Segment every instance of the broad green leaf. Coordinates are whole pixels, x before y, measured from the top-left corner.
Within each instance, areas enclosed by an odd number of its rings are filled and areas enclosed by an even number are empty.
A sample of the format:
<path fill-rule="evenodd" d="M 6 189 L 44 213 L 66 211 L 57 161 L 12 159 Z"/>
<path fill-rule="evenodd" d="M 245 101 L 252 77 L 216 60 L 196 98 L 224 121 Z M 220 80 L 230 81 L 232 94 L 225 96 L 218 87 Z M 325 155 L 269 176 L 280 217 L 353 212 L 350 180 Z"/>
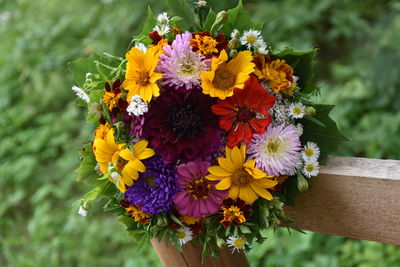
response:
<path fill-rule="evenodd" d="M 147 18 L 143 27 L 143 29 L 140 35 L 138 36 L 145 36 L 147 37 L 149 32 L 152 32 L 154 27 L 156 26 L 157 22 L 157 20 L 155 16 L 150 7 L 149 5 L 148 7 Z"/>
<path fill-rule="evenodd" d="M 196 15 L 192 6 L 188 4 L 189 3 L 185 0 L 166 0 L 167 5 L 171 8 L 176 15 L 178 15 L 184 19 L 180 21 L 177 21 L 177 25 L 182 28 L 187 30 L 193 26 L 195 22 L 195 17 Z"/>
<path fill-rule="evenodd" d="M 96 171 L 95 172 L 95 167 L 97 163 L 95 159 L 94 154 L 92 148 L 90 144 L 89 144 L 84 147 L 80 153 L 82 158 L 81 163 L 79 167 L 76 171 L 78 174 L 77 181 L 79 182 L 83 182 L 89 184 L 97 184 L 99 183 L 97 179 L 99 177 Z"/>
<path fill-rule="evenodd" d="M 212 26 L 215 21 L 216 17 L 216 13 L 211 9 L 210 9 L 205 21 L 204 25 L 203 26 L 203 30 L 207 30 L 210 31 Z"/>
<path fill-rule="evenodd" d="M 243 5 L 241 0 L 240 0 L 235 8 L 231 9 L 227 11 L 228 15 L 227 21 L 224 24 L 223 29 L 222 27 L 222 32 L 229 36 L 234 28 L 242 32 L 246 30 L 254 29 L 258 30 L 262 30 L 263 24 L 264 23 L 254 23 L 252 22 L 248 11 L 243 8 Z"/>
<path fill-rule="evenodd" d="M 324 127 L 310 120 L 304 120 L 302 121 L 304 128 L 304 133 L 301 138 L 303 143 L 310 141 L 317 143 L 321 151 L 320 159 L 319 160 L 322 165 L 326 162 L 328 155 L 335 151 L 339 147 L 341 143 L 348 140 L 338 129 L 336 123 L 331 119 L 329 115 L 331 111 L 334 107 L 333 105 L 315 105 L 316 113 L 314 118 L 319 121 L 325 125 Z"/>
<path fill-rule="evenodd" d="M 316 61 L 314 60 L 317 49 L 313 49 L 306 51 L 295 51 L 291 48 L 287 48 L 279 53 L 272 54 L 272 58 L 277 58 L 284 59 L 294 70 L 294 75 L 299 76 L 298 85 L 301 89 L 300 92 L 305 94 L 309 94 L 319 89 L 319 88 L 311 83 L 311 81 L 314 76 L 314 68 Z"/>

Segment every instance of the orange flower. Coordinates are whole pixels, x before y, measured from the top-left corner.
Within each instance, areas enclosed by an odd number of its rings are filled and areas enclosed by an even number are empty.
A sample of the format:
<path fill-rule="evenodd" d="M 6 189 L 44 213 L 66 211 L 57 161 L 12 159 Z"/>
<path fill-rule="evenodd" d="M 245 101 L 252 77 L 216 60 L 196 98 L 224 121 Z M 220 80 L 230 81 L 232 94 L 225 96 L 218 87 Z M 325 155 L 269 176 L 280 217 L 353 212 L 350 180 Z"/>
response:
<path fill-rule="evenodd" d="M 276 93 L 280 93 L 281 92 L 289 96 L 293 96 L 293 91 L 297 84 L 293 76 L 293 68 L 286 63 L 284 59 L 278 59 L 272 60 L 269 56 L 258 55 L 254 59 L 256 66 L 254 73 L 260 80 L 266 82 L 271 89 Z"/>

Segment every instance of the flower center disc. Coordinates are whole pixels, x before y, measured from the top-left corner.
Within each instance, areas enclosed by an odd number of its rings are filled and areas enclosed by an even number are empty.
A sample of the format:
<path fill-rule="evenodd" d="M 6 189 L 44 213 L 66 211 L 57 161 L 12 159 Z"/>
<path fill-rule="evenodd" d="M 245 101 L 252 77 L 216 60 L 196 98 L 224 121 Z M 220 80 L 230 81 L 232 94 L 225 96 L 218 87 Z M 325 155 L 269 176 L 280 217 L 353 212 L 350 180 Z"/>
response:
<path fill-rule="evenodd" d="M 124 159 L 123 158 L 119 156 L 116 163 L 115 162 L 115 167 L 119 172 L 123 172 L 122 171 L 124 167 L 129 161 Z"/>
<path fill-rule="evenodd" d="M 237 113 L 237 120 L 239 121 L 248 122 L 252 117 L 253 119 L 253 112 L 252 112 L 246 108 L 240 108 L 238 112 Z"/>
<path fill-rule="evenodd" d="M 145 71 L 136 71 L 136 83 L 141 86 L 146 86 L 149 82 L 150 78 L 147 72 Z"/>
<path fill-rule="evenodd" d="M 236 171 L 234 175 L 233 176 L 232 182 L 237 185 L 237 186 L 242 187 L 248 186 L 250 181 L 251 181 L 252 177 L 250 174 L 243 169 Z"/>
<path fill-rule="evenodd" d="M 201 198 L 206 199 L 208 196 L 210 189 L 210 185 L 207 181 L 207 180 L 202 177 L 197 177 L 192 180 L 188 187 L 189 191 L 189 192 L 192 196 L 192 197 L 196 199 Z"/>
<path fill-rule="evenodd" d="M 235 85 L 235 75 L 230 72 L 226 67 L 222 65 L 221 67 L 221 64 L 215 72 L 215 75 L 213 80 L 212 83 L 216 88 L 224 90 L 227 90 L 231 88 Z"/>
<path fill-rule="evenodd" d="M 179 137 L 188 138 L 190 139 L 195 137 L 198 133 L 202 127 L 202 123 L 201 118 L 196 108 L 189 104 L 183 106 L 177 107 L 171 110 L 169 114 L 168 119 L 170 126 L 173 132 L 177 134 Z"/>

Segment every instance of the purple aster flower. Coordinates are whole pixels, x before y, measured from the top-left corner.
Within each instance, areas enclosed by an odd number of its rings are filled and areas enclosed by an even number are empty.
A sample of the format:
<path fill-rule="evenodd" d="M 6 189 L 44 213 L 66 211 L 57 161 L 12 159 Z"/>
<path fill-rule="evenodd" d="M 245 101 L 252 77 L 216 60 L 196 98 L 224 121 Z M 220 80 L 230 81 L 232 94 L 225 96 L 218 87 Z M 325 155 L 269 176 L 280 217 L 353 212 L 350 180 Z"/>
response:
<path fill-rule="evenodd" d="M 133 204 L 142 206 L 143 211 L 157 216 L 161 212 L 169 212 L 174 205 L 172 200 L 179 188 L 176 182 L 177 177 L 175 167 L 172 165 L 164 165 L 162 158 L 156 155 L 156 156 L 142 161 L 146 167 L 146 172 L 140 174 L 139 179 L 135 182 L 133 186 L 128 186 L 124 197 Z"/>
<path fill-rule="evenodd" d="M 185 33 L 177 35 L 175 39 L 172 43 L 172 45 L 166 45 L 163 49 L 165 53 L 161 55 L 158 67 L 159 72 L 163 73 L 164 85 L 170 85 L 179 88 L 184 87 L 187 89 L 191 89 L 194 87 L 200 86 L 200 73 L 207 70 L 210 63 L 209 60 L 205 60 L 204 56 L 201 55 L 192 51 L 192 47 L 190 45 L 190 41 L 192 37 L 191 33 L 185 31 Z"/>
<path fill-rule="evenodd" d="M 177 90 L 169 88 L 165 88 L 166 90 L 157 98 L 152 101 L 149 110 L 145 115 L 145 123 L 143 127 L 143 137 L 148 140 L 157 154 L 161 155 L 166 163 L 171 163 L 179 160 L 183 163 L 197 159 L 204 160 L 220 149 L 218 148 L 222 145 L 220 136 L 224 133 L 219 129 L 218 122 L 218 117 L 211 112 L 211 105 L 215 103 L 215 99 L 203 94 L 199 89 L 188 90 L 181 89 Z"/>
<path fill-rule="evenodd" d="M 254 135 L 248 148 L 247 153 L 250 154 L 250 158 L 255 160 L 256 164 L 256 167 L 264 171 L 269 175 L 274 175 L 276 176 L 289 174 L 293 172 L 300 157 L 301 151 L 301 146 L 299 134 L 295 127 L 292 125 L 285 126 L 285 124 L 282 124 L 275 127 L 271 125 L 269 125 L 265 133 L 261 135 Z"/>

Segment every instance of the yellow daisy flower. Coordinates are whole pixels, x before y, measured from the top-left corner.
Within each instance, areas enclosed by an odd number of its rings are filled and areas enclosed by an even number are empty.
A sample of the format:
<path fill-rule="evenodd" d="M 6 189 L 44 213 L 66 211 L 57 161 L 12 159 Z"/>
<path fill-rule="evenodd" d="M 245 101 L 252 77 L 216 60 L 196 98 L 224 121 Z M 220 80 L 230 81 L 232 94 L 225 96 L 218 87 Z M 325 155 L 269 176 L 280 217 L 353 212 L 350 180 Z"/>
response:
<path fill-rule="evenodd" d="M 214 57 L 212 60 L 212 66 L 211 71 L 201 73 L 202 86 L 204 94 L 208 94 L 212 97 L 217 97 L 221 99 L 232 96 L 234 88 L 243 89 L 245 81 L 249 78 L 249 76 L 254 70 L 255 64 L 251 62 L 253 59 L 251 51 L 242 51 L 233 59 L 228 62 L 228 57 L 226 51 L 222 50 L 218 58 Z"/>
<path fill-rule="evenodd" d="M 229 189 L 228 197 L 234 199 L 239 198 L 250 204 L 254 202 L 260 196 L 268 200 L 272 200 L 274 198 L 267 189 L 272 188 L 277 184 L 277 181 L 271 180 L 272 176 L 267 176 L 267 174 L 259 169 L 255 168 L 255 160 L 250 160 L 246 161 L 246 145 L 241 145 L 240 150 L 237 146 L 232 149 L 226 148 L 226 158 L 219 158 L 218 160 L 219 166 L 211 166 L 208 170 L 211 174 L 205 177 L 210 180 L 220 181 L 216 186 L 216 190 L 225 190 Z"/>
<path fill-rule="evenodd" d="M 93 145 L 96 160 L 100 165 L 100 170 L 104 175 L 108 174 L 109 163 L 113 163 L 115 169 L 119 172 L 117 175 L 118 182 L 116 184 L 118 188 L 122 193 L 126 192 L 126 185 L 131 186 L 133 185 L 133 181 L 139 178 L 139 172 L 144 172 L 147 170 L 141 160 L 148 158 L 154 155 L 154 150 L 147 148 L 148 142 L 145 140 L 141 140 L 133 145 L 133 153 L 129 148 L 125 148 L 126 144 L 116 144 L 114 134 L 114 130 L 110 129 L 107 133 L 104 139 L 99 138 L 95 138 Z M 112 183 L 114 179 L 109 178 Z"/>
<path fill-rule="evenodd" d="M 129 91 L 127 97 L 127 101 L 130 102 L 131 97 L 134 95 L 139 94 L 145 102 L 150 102 L 153 96 L 155 97 L 159 96 L 160 89 L 156 83 L 156 81 L 162 78 L 162 74 L 154 72 L 159 60 L 159 57 L 163 50 L 160 50 L 156 47 L 151 47 L 146 50 L 145 54 L 137 48 L 133 48 L 126 53 L 127 65 L 126 71 L 125 80 L 122 85 L 125 89 Z"/>

